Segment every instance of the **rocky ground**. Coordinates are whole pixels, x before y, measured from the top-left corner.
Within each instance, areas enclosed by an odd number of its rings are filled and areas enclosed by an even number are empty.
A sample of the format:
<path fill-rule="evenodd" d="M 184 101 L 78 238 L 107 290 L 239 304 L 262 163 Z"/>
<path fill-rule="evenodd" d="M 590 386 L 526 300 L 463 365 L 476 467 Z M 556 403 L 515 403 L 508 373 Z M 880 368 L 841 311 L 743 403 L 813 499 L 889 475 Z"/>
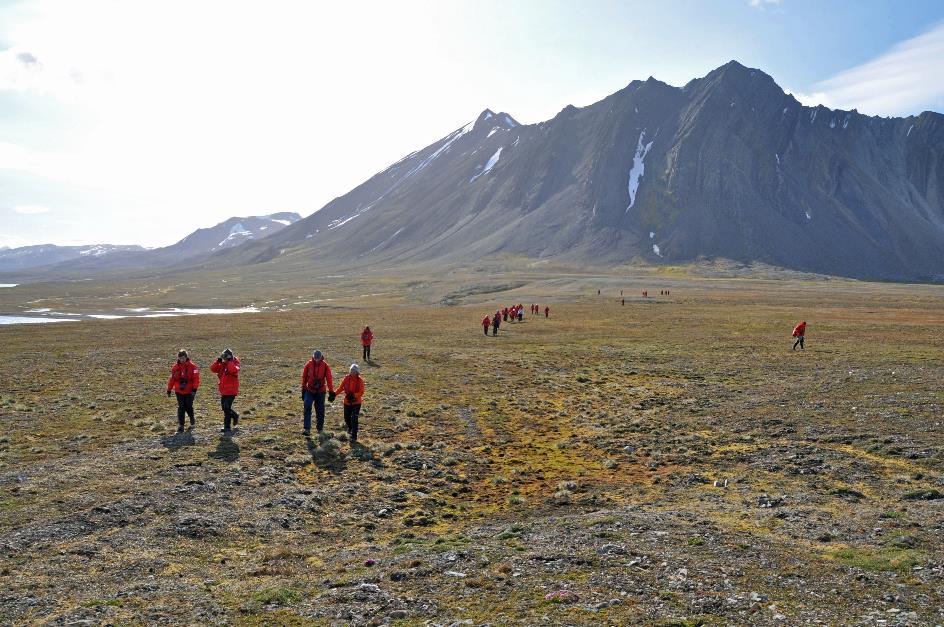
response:
<path fill-rule="evenodd" d="M 503 327 L 498 338 L 483 338 L 478 321 L 497 305 L 540 298 L 510 281 L 511 293 L 459 295 L 457 306 L 341 304 L 311 311 L 0 327 L 0 621 L 12 624 L 585 624 L 932 625 L 944 623 L 944 400 L 940 391 L 944 367 L 944 293 L 940 289 L 824 282 L 765 283 L 732 280 L 678 284 L 670 297 L 630 298 L 620 307 L 615 285 L 552 304 L 552 316 Z M 299 373 L 312 348 L 323 348 L 338 377 L 360 355 L 356 337 L 365 323 L 376 331 L 375 363 L 364 368 L 367 385 L 360 443 L 352 447 L 340 427 L 340 403 L 328 409 L 328 435 L 307 440 L 300 434 Z M 214 375 L 204 370 L 196 430 L 177 435 L 174 403 L 162 394 L 176 349 L 185 345 L 203 366 L 226 345 L 243 359 L 240 433 L 222 438 Z M 807 351 L 792 352 L 789 331 L 800 318 L 809 322 Z"/>

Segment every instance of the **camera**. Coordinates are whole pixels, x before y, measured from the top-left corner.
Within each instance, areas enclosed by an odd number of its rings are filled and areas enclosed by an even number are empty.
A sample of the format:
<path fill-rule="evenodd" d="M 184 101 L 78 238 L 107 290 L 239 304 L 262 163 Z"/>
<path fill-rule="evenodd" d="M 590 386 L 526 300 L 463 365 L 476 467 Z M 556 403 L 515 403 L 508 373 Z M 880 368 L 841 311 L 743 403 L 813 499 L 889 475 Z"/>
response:
<path fill-rule="evenodd" d="M 179 381 L 179 387 L 182 389 L 186 387 L 188 383 L 188 379 L 184 378 L 180 378 Z"/>

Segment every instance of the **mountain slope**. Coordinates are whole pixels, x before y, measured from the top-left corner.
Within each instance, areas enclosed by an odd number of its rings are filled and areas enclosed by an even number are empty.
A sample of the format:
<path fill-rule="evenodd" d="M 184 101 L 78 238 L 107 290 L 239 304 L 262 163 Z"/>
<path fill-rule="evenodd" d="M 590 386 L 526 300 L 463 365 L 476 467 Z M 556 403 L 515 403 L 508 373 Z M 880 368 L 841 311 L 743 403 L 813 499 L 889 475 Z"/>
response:
<path fill-rule="evenodd" d="M 686 262 L 703 256 L 752 261 L 829 274 L 900 280 L 944 280 L 944 115 L 928 112 L 906 118 L 883 118 L 802 105 L 762 72 L 731 62 L 678 89 L 651 78 L 637 82 L 586 108 L 567 107 L 550 121 L 522 126 L 507 114 L 484 110 L 477 120 L 397 162 L 311 216 L 262 241 L 221 257 L 221 261 L 292 263 L 307 260 L 376 263 L 437 260 L 462 262 L 500 253 L 588 262 L 617 263 L 640 259 L 652 262 Z"/>

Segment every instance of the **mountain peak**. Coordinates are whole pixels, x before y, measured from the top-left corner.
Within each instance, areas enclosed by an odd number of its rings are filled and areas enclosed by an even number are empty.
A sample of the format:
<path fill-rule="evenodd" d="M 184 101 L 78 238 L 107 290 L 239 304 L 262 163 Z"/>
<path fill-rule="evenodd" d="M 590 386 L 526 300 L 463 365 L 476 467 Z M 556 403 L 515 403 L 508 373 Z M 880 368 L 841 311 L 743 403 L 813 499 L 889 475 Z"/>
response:
<path fill-rule="evenodd" d="M 503 112 L 496 113 L 487 108 L 482 111 L 475 121 L 475 126 L 477 126 L 481 123 L 485 122 L 493 126 L 498 126 L 510 129 L 520 125 L 514 118 L 507 113 Z"/>

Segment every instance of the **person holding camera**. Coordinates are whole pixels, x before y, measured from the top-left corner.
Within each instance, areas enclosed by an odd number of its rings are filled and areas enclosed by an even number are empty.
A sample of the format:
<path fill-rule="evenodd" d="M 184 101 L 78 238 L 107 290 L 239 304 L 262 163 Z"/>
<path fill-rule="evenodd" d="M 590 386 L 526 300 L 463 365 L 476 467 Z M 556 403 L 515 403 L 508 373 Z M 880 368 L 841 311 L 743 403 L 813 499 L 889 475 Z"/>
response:
<path fill-rule="evenodd" d="M 310 360 L 305 364 L 301 378 L 302 392 L 302 399 L 304 404 L 303 433 L 306 437 L 310 435 L 312 406 L 314 403 L 316 414 L 316 427 L 319 434 L 323 431 L 325 415 L 325 398 L 326 392 L 332 402 L 334 398 L 332 374 L 330 367 L 326 362 L 320 350 L 314 350 Z"/>
<path fill-rule="evenodd" d="M 358 364 L 352 364 L 348 375 L 344 377 L 340 385 L 329 398 L 332 402 L 336 395 L 344 394 L 343 406 L 344 412 L 344 420 L 352 443 L 356 443 L 358 432 L 358 421 L 361 408 L 362 398 L 365 388 L 364 381 L 360 376 Z"/>
<path fill-rule="evenodd" d="M 224 416 L 224 428 L 220 431 L 224 433 L 230 433 L 232 428 L 238 425 L 239 414 L 231 408 L 239 391 L 239 381 L 240 359 L 227 347 L 211 366 L 211 371 L 217 374 L 219 381 L 218 389 L 221 396 L 221 404 Z"/>
<path fill-rule="evenodd" d="M 170 378 L 168 382 L 166 391 L 168 398 L 175 392 L 177 401 L 178 433 L 183 432 L 185 414 L 189 416 L 190 428 L 193 429 L 195 422 L 195 417 L 193 403 L 200 381 L 199 367 L 191 361 L 186 350 L 182 349 L 177 353 L 177 359 L 173 366 Z"/>

